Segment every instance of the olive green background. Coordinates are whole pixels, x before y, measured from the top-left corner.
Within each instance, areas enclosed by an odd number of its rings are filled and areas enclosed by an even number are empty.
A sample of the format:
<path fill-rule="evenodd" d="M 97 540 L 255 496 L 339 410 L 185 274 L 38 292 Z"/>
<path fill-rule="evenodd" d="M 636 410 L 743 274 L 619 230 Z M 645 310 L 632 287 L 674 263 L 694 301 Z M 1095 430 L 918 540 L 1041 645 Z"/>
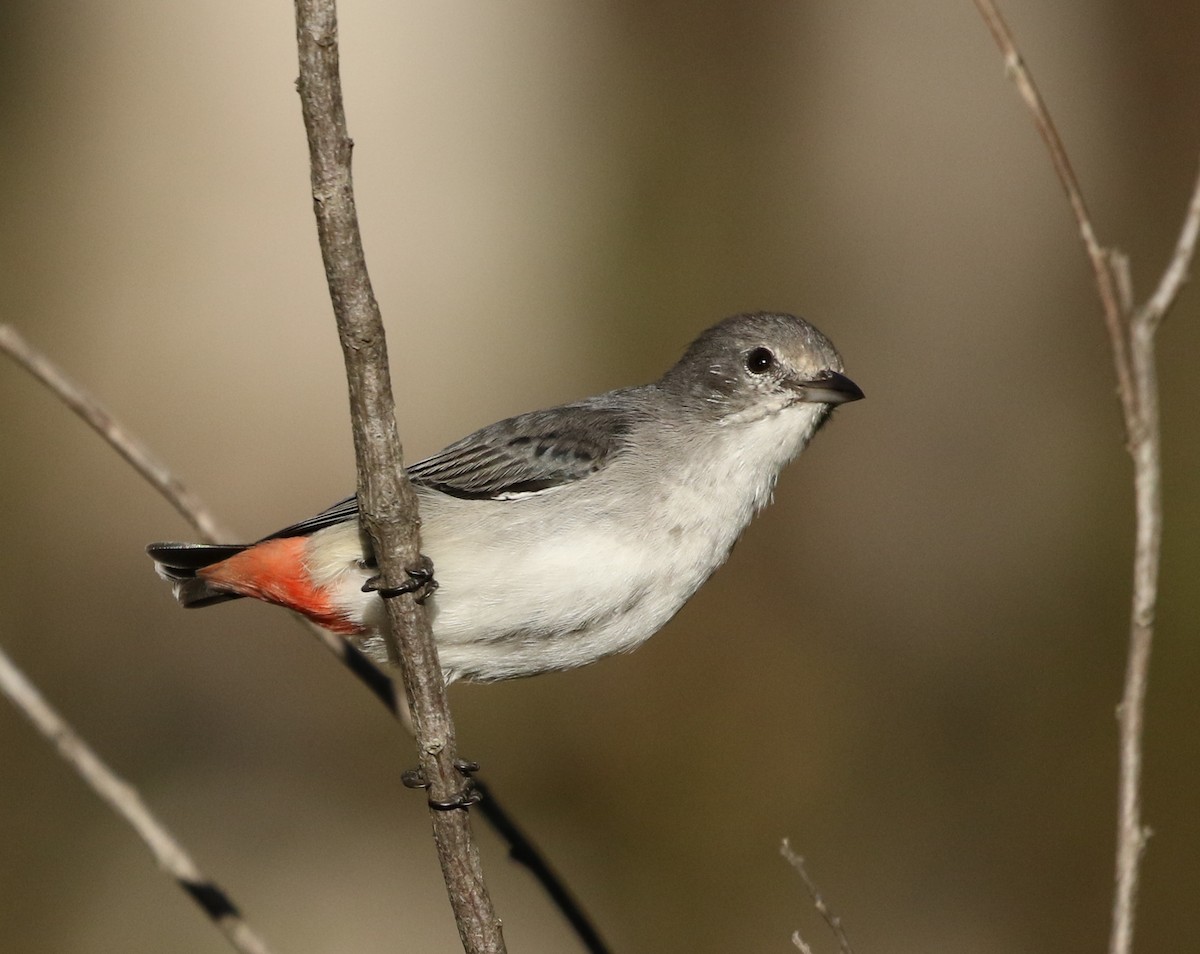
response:
<path fill-rule="evenodd" d="M 776 503 L 751 527 L 726 568 L 642 651 L 577 672 L 451 692 L 463 746 L 566 875 L 621 954 L 788 951 L 793 928 L 826 952 L 833 944 L 777 849 L 790 836 L 861 952 L 1094 952 L 1106 947 L 1115 819 L 1115 720 L 1125 657 L 1132 525 L 1130 484 L 1107 344 L 1088 267 L 1044 150 L 970 2 L 564 3 L 344 3 L 342 7 L 343 66 L 367 256 L 387 323 L 402 435 L 414 459 L 495 418 L 656 377 L 702 327 L 740 309 L 796 310 L 831 335 L 868 400 L 845 408 L 780 482 Z M 330 504 L 354 486 L 345 386 L 312 223 L 290 8 L 286 3 L 15 2 L 0 11 L 0 320 L 12 322 L 103 399 L 246 539 Z M 151 572 L 143 544 L 193 534 L 130 468 L 23 373 L 0 361 L 0 642 L 119 772 L 132 781 L 281 954 L 457 950 L 420 798 L 398 785 L 413 751 L 372 700 L 285 613 L 248 602 L 185 614 Z M 1200 150 L 1200 9 L 1192 2 L 1012 3 L 1003 6 L 1060 125 L 1103 238 L 1130 253 L 1140 296 L 1151 290 L 1176 238 Z M 6 702 L 0 705 L 0 949 L 16 952 L 218 952 L 224 940 Z M 1196 423 L 1200 293 L 1189 287 L 1160 334 L 1167 532 L 1146 744 L 1146 822 L 1153 827 L 1138 924 L 1140 951 L 1200 950 L 1200 590 L 1200 434 Z M 513 952 L 576 950 L 556 914 L 484 829 L 483 858 Z"/>

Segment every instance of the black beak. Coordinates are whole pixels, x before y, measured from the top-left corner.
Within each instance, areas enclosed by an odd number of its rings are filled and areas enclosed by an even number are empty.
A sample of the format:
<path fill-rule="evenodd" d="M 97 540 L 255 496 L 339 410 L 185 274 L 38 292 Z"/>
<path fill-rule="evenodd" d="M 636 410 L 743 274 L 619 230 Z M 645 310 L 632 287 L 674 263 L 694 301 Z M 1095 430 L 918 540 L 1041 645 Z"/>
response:
<path fill-rule="evenodd" d="M 864 393 L 856 384 L 843 374 L 832 371 L 827 371 L 798 385 L 797 399 L 802 402 L 835 405 L 855 401 L 864 398 Z"/>

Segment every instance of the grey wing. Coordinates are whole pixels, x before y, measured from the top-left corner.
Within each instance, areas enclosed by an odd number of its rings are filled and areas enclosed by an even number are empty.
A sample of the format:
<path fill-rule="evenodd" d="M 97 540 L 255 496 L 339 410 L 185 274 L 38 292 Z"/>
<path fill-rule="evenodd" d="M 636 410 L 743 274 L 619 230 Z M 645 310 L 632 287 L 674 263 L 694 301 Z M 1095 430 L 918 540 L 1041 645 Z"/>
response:
<path fill-rule="evenodd" d="M 571 405 L 528 413 L 490 425 L 454 443 L 437 454 L 410 466 L 407 471 L 414 483 L 453 496 L 470 499 L 504 499 L 536 493 L 588 477 L 605 467 L 623 448 L 634 420 L 625 403 L 607 395 Z M 350 496 L 314 516 L 269 535 L 268 539 L 302 536 L 358 517 L 357 497 Z"/>
<path fill-rule="evenodd" d="M 537 493 L 588 477 L 607 466 L 624 447 L 633 422 L 625 404 L 608 395 L 576 404 L 526 414 L 488 426 L 451 445 L 439 453 L 411 466 L 408 472 L 413 482 L 453 496 L 470 499 L 505 499 Z"/>

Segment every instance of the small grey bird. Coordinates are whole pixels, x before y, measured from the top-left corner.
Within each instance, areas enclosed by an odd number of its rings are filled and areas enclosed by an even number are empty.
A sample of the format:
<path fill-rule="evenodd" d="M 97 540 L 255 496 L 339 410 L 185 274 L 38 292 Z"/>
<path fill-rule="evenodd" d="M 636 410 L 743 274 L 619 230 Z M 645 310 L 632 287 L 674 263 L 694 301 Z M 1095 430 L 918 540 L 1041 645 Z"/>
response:
<path fill-rule="evenodd" d="M 407 469 L 420 501 L 422 548 L 435 565 L 439 589 L 426 601 L 445 679 L 497 680 L 576 667 L 638 646 L 663 626 L 722 563 L 754 514 L 769 501 L 778 473 L 809 441 L 837 405 L 863 398 L 830 341 L 808 322 L 788 314 L 756 313 L 731 317 L 705 331 L 658 381 L 503 420 L 475 432 Z M 148 551 L 184 606 L 197 607 L 246 596 L 289 607 L 334 632 L 349 636 L 376 659 L 386 658 L 378 628 L 383 618 L 382 599 L 363 585 L 376 574 L 354 497 L 250 545 L 152 544 Z"/>

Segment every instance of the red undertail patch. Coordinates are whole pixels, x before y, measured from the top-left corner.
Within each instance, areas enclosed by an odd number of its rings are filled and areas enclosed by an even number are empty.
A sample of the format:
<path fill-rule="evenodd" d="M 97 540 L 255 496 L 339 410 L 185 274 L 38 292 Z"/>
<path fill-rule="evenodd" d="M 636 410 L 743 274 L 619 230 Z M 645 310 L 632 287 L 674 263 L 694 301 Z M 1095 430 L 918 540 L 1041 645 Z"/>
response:
<path fill-rule="evenodd" d="M 310 578 L 305 560 L 305 553 L 308 541 L 304 536 L 265 541 L 199 571 L 197 575 L 215 587 L 289 608 L 309 618 L 324 628 L 345 635 L 360 634 L 364 631 L 338 611 L 327 589 L 314 586 Z"/>

